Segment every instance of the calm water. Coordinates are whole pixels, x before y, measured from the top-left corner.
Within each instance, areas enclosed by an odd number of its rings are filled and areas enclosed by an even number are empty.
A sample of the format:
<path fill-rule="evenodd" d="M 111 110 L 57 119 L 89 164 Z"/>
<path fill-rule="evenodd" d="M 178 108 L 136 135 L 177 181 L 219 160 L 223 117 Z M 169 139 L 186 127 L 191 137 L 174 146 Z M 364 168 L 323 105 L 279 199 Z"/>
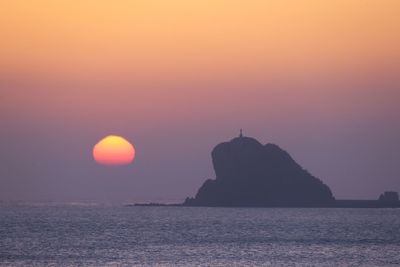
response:
<path fill-rule="evenodd" d="M 400 265 L 400 209 L 288 209 L 266 208 L 215 208 L 93 206 L 69 205 L 42 206 L 29 205 L 1 205 L 0 210 L 0 266 L 181 266 L 335 266 L 391 266 Z"/>

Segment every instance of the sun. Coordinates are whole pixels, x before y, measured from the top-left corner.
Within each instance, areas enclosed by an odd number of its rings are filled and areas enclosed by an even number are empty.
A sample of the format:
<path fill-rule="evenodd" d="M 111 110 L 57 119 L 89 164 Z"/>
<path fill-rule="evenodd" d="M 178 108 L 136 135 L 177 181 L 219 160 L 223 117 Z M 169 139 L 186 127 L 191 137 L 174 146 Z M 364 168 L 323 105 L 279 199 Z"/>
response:
<path fill-rule="evenodd" d="M 133 145 L 123 137 L 115 135 L 109 135 L 99 141 L 93 148 L 93 157 L 96 162 L 100 164 L 107 165 L 125 165 L 129 164 L 134 161 L 135 155 L 135 149 Z"/>

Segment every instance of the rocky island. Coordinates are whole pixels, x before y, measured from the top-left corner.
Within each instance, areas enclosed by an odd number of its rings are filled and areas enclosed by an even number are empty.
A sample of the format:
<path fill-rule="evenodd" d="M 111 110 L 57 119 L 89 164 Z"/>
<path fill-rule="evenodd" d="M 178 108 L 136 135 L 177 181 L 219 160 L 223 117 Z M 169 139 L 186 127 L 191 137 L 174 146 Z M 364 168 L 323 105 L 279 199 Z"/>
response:
<path fill-rule="evenodd" d="M 329 187 L 300 166 L 288 153 L 275 144 L 269 144 L 263 145 L 254 138 L 246 137 L 241 132 L 239 137 L 235 138 L 230 141 L 219 144 L 212 150 L 212 161 L 217 179 L 206 180 L 199 190 L 194 198 L 187 198 L 183 205 L 194 206 L 308 206 L 328 206 L 333 204 L 335 200 Z"/>

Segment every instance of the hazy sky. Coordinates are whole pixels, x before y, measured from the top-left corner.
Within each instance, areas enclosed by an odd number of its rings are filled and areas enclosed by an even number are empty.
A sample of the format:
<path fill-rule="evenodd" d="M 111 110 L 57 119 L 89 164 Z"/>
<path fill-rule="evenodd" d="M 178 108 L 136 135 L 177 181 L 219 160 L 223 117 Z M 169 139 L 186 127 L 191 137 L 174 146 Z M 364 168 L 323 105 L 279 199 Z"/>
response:
<path fill-rule="evenodd" d="M 400 190 L 400 0 L 360 0 L 326 1 L 315 0 L 205 1 L 165 1 L 55 0 L 19 1 L 0 2 L 0 200 L 109 201 L 152 201 L 175 202 L 193 195 L 206 178 L 214 178 L 210 153 L 214 146 L 238 135 L 240 128 L 263 143 L 273 142 L 285 149 L 305 168 L 328 184 L 337 198 L 376 198 L 384 190 Z M 136 146 L 136 160 L 132 165 L 121 167 L 100 166 L 93 161 L 91 151 L 96 141 L 109 134 L 122 135 Z"/>

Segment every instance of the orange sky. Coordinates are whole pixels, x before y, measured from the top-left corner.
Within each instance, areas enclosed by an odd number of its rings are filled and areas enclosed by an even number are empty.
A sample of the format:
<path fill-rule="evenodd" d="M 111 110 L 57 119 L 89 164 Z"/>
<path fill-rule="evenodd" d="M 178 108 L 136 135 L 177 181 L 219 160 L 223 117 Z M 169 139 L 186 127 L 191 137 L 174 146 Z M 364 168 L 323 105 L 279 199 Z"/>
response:
<path fill-rule="evenodd" d="M 135 173 L 121 170 L 120 177 L 134 176 L 136 180 L 114 185 L 122 197 L 143 193 L 143 200 L 149 200 L 149 196 L 185 197 L 194 192 L 205 178 L 213 178 L 209 155 L 212 146 L 235 136 L 239 128 L 263 142 L 274 142 L 286 149 L 304 166 L 327 183 L 337 196 L 369 198 L 376 196 L 386 189 L 400 188 L 399 136 L 398 115 L 400 111 L 400 0 L 256 0 L 248 1 L 226 0 L 142 0 L 25 0 L 0 1 L 0 147 L 6 147 L 0 153 L 0 172 L 0 195 L 32 190 L 22 189 L 23 182 L 14 182 L 13 177 L 28 177 L 24 181 L 32 182 L 31 176 L 44 177 L 42 181 L 38 178 L 38 192 L 48 185 L 54 192 L 67 195 L 79 187 L 83 195 L 92 192 L 93 198 L 102 198 L 101 188 L 88 190 L 79 183 L 97 184 L 96 175 L 101 176 L 92 165 L 91 149 L 96 141 L 109 134 L 119 134 L 133 141 L 139 155 L 134 165 Z M 64 177 L 65 184 L 55 180 L 51 177 Z M 103 179 L 104 188 L 110 188 L 109 180 Z M 90 181 L 81 177 L 94 177 Z"/>
<path fill-rule="evenodd" d="M 182 0 L 160 1 L 112 1 L 108 0 L 66 1 L 41 0 L 35 1 L 18 1 L 3 1 L 0 5 L 0 66 L 2 71 L 22 71 L 30 73 L 72 73 L 76 75 L 136 75 L 153 79 L 161 76 L 178 75 L 204 75 L 208 72 L 215 72 L 219 75 L 247 74 L 263 76 L 267 72 L 281 75 L 296 74 L 319 70 L 366 68 L 370 64 L 390 65 L 397 64 L 400 56 L 400 15 L 400 2 L 396 0 L 354 0 L 332 1 L 306 0 L 270 0 L 250 1 L 245 4 L 241 1 L 186 1 Z"/>

